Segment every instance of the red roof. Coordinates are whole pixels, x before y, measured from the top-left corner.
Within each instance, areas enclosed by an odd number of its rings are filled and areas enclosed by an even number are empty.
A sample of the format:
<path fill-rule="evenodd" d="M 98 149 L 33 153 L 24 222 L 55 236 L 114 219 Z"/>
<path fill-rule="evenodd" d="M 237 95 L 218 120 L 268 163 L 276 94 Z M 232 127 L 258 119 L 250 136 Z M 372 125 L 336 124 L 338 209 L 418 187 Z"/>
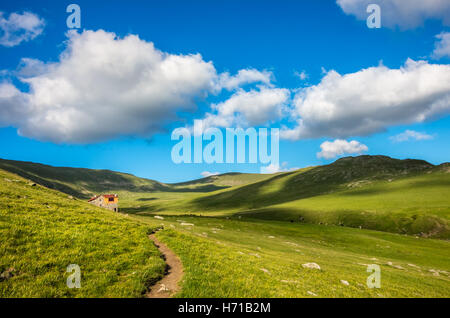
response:
<path fill-rule="evenodd" d="M 95 200 L 100 197 L 109 198 L 114 198 L 119 196 L 115 194 L 104 194 L 106 195 L 101 195 L 95 196 L 88 200 L 88 202 L 90 202 L 94 200 Z"/>
<path fill-rule="evenodd" d="M 98 198 L 100 196 L 96 196 L 92 197 L 92 198 L 87 201 L 90 202 Z"/>

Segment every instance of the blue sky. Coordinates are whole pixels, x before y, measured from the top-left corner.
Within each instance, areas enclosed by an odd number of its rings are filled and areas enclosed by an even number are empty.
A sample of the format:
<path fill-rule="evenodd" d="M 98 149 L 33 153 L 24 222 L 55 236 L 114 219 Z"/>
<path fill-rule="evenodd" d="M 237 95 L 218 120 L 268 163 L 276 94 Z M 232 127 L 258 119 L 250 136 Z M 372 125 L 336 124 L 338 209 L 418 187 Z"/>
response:
<path fill-rule="evenodd" d="M 217 75 L 227 72 L 234 77 L 241 69 L 270 73 L 270 83 L 250 82 L 235 89 L 214 91 L 202 86 L 182 93 L 197 107 L 180 105 L 160 106 L 174 111 L 160 118 L 161 126 L 136 130 L 96 131 L 95 127 L 79 128 L 70 126 L 80 139 L 58 137 L 64 129 L 57 116 L 50 120 L 39 113 L 25 122 L 14 117 L 8 107 L 16 107 L 8 96 L 2 98 L 0 87 L 0 104 L 6 111 L 0 113 L 0 158 L 31 161 L 54 165 L 117 170 L 166 182 L 176 182 L 200 177 L 202 172 L 259 172 L 262 164 L 174 164 L 171 159 L 171 148 L 176 143 L 169 138 L 172 129 L 192 124 L 192 120 L 206 118 L 205 113 L 216 114 L 211 104 L 227 106 L 226 102 L 236 94 L 261 93 L 263 88 L 278 93 L 286 92 L 290 96 L 279 105 L 268 105 L 264 111 L 277 111 L 283 108 L 283 115 L 251 126 L 294 129 L 302 118 L 305 125 L 297 136 L 280 140 L 280 162 L 285 163 L 283 169 L 328 163 L 340 156 L 317 157 L 324 142 L 339 139 L 349 141 L 354 140 L 368 148 L 361 153 L 386 155 L 398 158 L 421 158 L 437 164 L 450 160 L 450 83 L 448 75 L 449 54 L 433 54 L 439 42 L 435 35 L 448 33 L 449 7 L 421 14 L 428 8 L 417 8 L 418 21 L 408 21 L 401 13 L 415 8 L 381 7 L 382 29 L 369 29 L 359 13 L 332 1 L 76 1 L 81 8 L 81 35 L 84 30 L 113 32 L 119 39 L 131 34 L 138 35 L 141 43 L 152 42 L 157 50 L 173 56 L 201 53 L 201 62 L 196 64 L 202 72 L 210 61 Z M 35 106 L 58 97 L 38 94 L 51 67 L 45 66 L 36 77 L 35 88 L 20 80 L 21 62 L 24 57 L 47 63 L 63 64 L 59 57 L 68 47 L 66 6 L 72 2 L 56 1 L 16 1 L 1 4 L 0 9 L 5 20 L 12 13 L 33 13 L 45 22 L 41 34 L 12 45 L 0 45 L 1 83 L 13 86 Z M 335 118 L 329 118 L 315 109 L 310 116 L 309 107 L 329 102 L 337 109 Z M 417 94 L 418 106 L 402 95 L 406 84 L 411 85 L 411 95 Z M 239 114 L 246 114 L 245 105 L 238 104 L 230 120 L 233 124 Z M 354 74 L 353 80 L 332 77 L 331 70 L 341 75 Z M 408 59 L 425 61 L 426 65 L 405 66 Z M 388 110 L 386 119 L 378 116 L 387 107 L 397 107 L 398 111 Z M 72 74 L 64 68 L 56 75 L 71 78 Z M 397 81 L 392 70 L 406 69 Z M 366 87 L 355 87 L 355 92 L 346 92 L 349 83 Z M 365 104 L 364 89 L 375 99 Z M 361 7 L 365 11 L 365 0 L 350 0 Z M 369 122 L 377 121 L 373 128 L 360 124 L 361 120 Z M 379 85 L 384 97 L 376 100 L 379 91 L 371 88 Z M 367 75 L 362 70 L 373 67 L 375 72 Z M 100 81 L 92 87 L 93 92 L 105 83 Z M 254 120 L 249 114 L 244 121 L 251 124 Z M 157 101 L 151 100 L 148 105 L 158 108 Z M 331 76 L 328 85 L 322 85 L 326 76 Z M 144 44 L 129 49 L 145 50 Z M 95 76 L 84 69 L 82 76 Z M 87 50 L 87 44 L 72 50 Z M 304 80 L 294 75 L 304 72 Z M 112 99 L 118 99 L 111 86 Z M 348 149 L 341 155 L 354 155 Z M 97 103 L 104 96 L 94 96 Z M 161 114 L 159 110 L 145 114 Z M 129 125 L 142 125 L 141 121 Z M 66 107 L 63 101 L 58 107 Z"/>

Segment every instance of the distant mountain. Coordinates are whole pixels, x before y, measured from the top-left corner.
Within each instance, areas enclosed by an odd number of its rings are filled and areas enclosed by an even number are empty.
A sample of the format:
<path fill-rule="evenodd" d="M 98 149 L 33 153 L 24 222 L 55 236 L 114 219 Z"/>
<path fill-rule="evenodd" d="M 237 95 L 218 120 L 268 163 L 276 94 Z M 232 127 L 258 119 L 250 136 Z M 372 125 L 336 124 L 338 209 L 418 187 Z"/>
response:
<path fill-rule="evenodd" d="M 197 192 L 208 192 L 222 189 L 236 186 L 240 186 L 265 180 L 273 176 L 274 175 L 269 174 L 243 173 L 223 173 L 225 174 L 214 175 L 207 177 L 190 181 L 172 184 L 171 185 L 174 191 L 179 190 L 187 191 L 190 190 Z"/>

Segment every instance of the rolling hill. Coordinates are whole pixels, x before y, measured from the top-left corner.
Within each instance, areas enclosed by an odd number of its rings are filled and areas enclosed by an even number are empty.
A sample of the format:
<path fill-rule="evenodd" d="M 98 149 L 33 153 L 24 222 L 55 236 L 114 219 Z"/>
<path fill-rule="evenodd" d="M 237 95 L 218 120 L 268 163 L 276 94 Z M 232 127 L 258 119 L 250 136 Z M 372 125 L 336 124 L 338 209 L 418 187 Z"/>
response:
<path fill-rule="evenodd" d="M 0 169 L 0 273 L 10 275 L 0 277 L 0 297 L 141 297 L 151 284 L 164 274 L 165 265 L 158 252 L 146 235 L 151 229 L 163 227 L 156 235 L 181 258 L 185 274 L 178 297 L 448 297 L 450 273 L 449 241 L 432 238 L 448 238 L 450 165 L 435 166 L 422 161 L 363 156 L 355 158 L 345 158 L 326 166 L 306 168 L 298 171 L 266 176 L 232 174 L 175 185 L 163 185 L 155 188 L 131 175 L 132 182 L 121 184 L 121 209 L 125 215 L 98 208 L 71 197 L 74 191 L 109 189 L 109 183 L 97 184 L 88 174 L 101 178 L 97 170 L 75 169 L 58 176 L 62 168 L 10 162 L 8 168 L 20 166 L 22 174 L 34 176 L 32 181 Z M 69 289 L 66 285 L 66 267 L 70 264 L 79 264 L 82 274 L 82 289 Z M 366 285 L 368 264 L 377 264 L 382 270 L 382 289 L 372 289 Z M 66 185 L 72 192 L 64 193 L 33 184 L 38 181 L 51 183 L 53 187 Z M 213 192 L 209 189 L 197 190 L 204 184 L 223 187 Z M 125 174 L 101 171 L 107 174 L 108 181 Z M 303 266 L 315 262 L 321 269 L 313 269 Z M 213 210 L 214 203 L 223 210 Z M 78 177 L 70 175 L 81 171 Z"/>
<path fill-rule="evenodd" d="M 174 191 L 189 191 L 208 192 L 227 188 L 232 187 L 245 185 L 256 182 L 262 181 L 269 178 L 274 175 L 268 174 L 237 173 L 223 173 L 225 174 L 214 175 L 207 177 L 186 182 L 176 183 L 170 185 Z"/>
<path fill-rule="evenodd" d="M 381 156 L 360 156 L 340 159 L 330 165 L 308 168 L 275 176 L 269 179 L 233 189 L 219 192 L 196 198 L 187 203 L 192 209 L 200 211 L 221 211 L 228 214 L 270 220 L 337 225 L 371 229 L 429 237 L 450 238 L 450 176 L 448 164 L 436 166 L 421 160 L 399 160 Z"/>
<path fill-rule="evenodd" d="M 0 274 L 0 297 L 141 297 L 152 281 L 156 281 L 164 274 L 165 264 L 156 248 L 146 236 L 153 227 L 141 223 L 126 216 L 93 206 L 87 203 L 71 198 L 66 194 L 37 185 L 16 175 L 0 170 Z M 70 273 L 66 273 L 66 269 L 71 263 L 80 266 L 81 280 L 81 288 L 68 288 L 66 281 Z"/>
<path fill-rule="evenodd" d="M 37 163 L 0 159 L 0 168 L 28 179 L 48 188 L 57 190 L 74 196 L 81 199 L 88 199 L 97 193 L 108 192 L 119 192 L 123 191 L 128 192 L 144 193 L 155 192 L 210 192 L 235 186 L 244 185 L 266 179 L 271 176 L 269 175 L 238 173 L 229 173 L 211 176 L 191 181 L 171 184 L 167 184 L 144 178 L 137 177 L 131 174 L 106 170 L 100 170 L 83 168 L 57 167 Z"/>
<path fill-rule="evenodd" d="M 117 191 L 124 190 L 134 192 L 140 192 L 159 191 L 166 188 L 167 186 L 156 181 L 137 177 L 130 174 L 123 173 L 106 170 L 98 170 L 81 168 L 57 167 L 36 163 L 0 159 L 0 169 L 16 174 L 48 188 L 57 190 L 74 196 L 81 199 L 86 199 L 91 197 L 95 194 L 107 191 Z"/>
<path fill-rule="evenodd" d="M 384 156 L 359 156 L 342 158 L 328 165 L 306 168 L 295 171 L 268 175 L 231 173 L 175 184 L 166 184 L 113 171 L 54 167 L 39 164 L 0 160 L 0 168 L 16 173 L 42 185 L 85 199 L 93 193 L 106 192 L 118 193 L 120 197 L 120 208 L 123 213 L 153 214 L 231 216 L 283 221 L 364 228 L 429 237 L 450 238 L 450 172 L 449 163 L 436 166 L 422 160 L 399 160 Z"/>
<path fill-rule="evenodd" d="M 427 162 L 420 160 L 400 160 L 382 156 L 361 156 L 342 158 L 329 165 L 301 169 L 293 172 L 280 174 L 269 179 L 258 182 L 231 190 L 205 196 L 194 201 L 201 208 L 212 208 L 216 209 L 227 208 L 236 208 L 253 209 L 275 204 L 327 194 L 354 187 L 360 187 L 379 180 L 393 180 L 402 177 L 426 173 L 433 170 L 434 166 Z"/>

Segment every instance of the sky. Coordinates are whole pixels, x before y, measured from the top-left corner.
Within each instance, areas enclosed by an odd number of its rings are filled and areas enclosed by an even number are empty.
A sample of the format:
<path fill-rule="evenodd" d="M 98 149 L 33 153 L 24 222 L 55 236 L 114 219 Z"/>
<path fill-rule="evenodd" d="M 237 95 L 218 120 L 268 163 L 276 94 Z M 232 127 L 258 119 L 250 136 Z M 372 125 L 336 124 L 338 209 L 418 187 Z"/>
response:
<path fill-rule="evenodd" d="M 216 173 L 237 172 L 276 172 L 314 165 L 327 164 L 343 156 L 364 154 L 423 159 L 436 164 L 450 161 L 450 2 L 443 0 L 420 1 L 382 0 L 258 1 L 198 1 L 24 1 L 18 0 L 0 4 L 0 158 L 36 162 L 52 165 L 116 170 L 164 182 L 180 182 Z M 170 137 L 175 128 L 192 129 L 195 120 L 200 120 L 204 127 L 231 128 L 276 128 L 280 129 L 279 164 L 268 166 L 262 162 L 252 163 L 175 164 L 170 153 L 177 142 Z M 81 9 L 80 29 L 68 29 L 66 7 L 75 2 Z M 369 28 L 366 21 L 370 14 L 366 11 L 368 4 L 380 4 L 381 28 Z"/>

